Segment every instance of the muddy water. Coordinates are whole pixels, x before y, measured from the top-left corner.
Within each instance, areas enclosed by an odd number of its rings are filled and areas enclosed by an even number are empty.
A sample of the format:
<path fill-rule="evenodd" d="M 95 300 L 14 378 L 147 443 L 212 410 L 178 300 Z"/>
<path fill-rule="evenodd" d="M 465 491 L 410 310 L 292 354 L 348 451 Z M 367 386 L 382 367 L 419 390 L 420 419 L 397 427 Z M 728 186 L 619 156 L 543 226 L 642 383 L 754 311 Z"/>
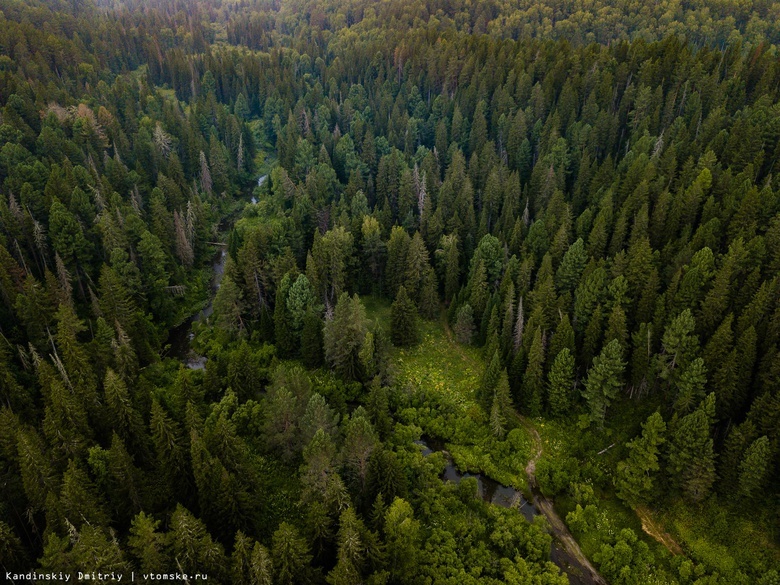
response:
<path fill-rule="evenodd" d="M 473 477 L 477 479 L 479 497 L 486 502 L 506 508 L 516 509 L 531 523 L 536 516 L 542 515 L 532 502 L 528 501 L 521 492 L 511 487 L 505 486 L 491 479 L 480 474 L 460 473 L 442 443 L 431 437 L 414 442 L 420 446 L 423 455 L 427 456 L 437 451 L 441 452 L 445 455 L 446 461 L 445 469 L 441 475 L 441 480 L 458 483 L 464 478 Z M 578 569 L 576 560 L 559 544 L 557 540 L 553 539 L 550 558 L 567 576 L 571 585 L 592 585 L 596 582 L 591 580 Z"/>
<path fill-rule="evenodd" d="M 170 331 L 168 341 L 171 347 L 168 355 L 181 360 L 189 369 L 205 369 L 207 358 L 196 353 L 191 349 L 191 344 L 194 334 L 191 329 L 193 323 L 206 320 L 213 313 L 213 298 L 220 285 L 221 279 L 223 275 L 227 258 L 227 251 L 222 247 L 215 255 L 212 265 L 212 293 L 208 304 L 201 311 Z"/>

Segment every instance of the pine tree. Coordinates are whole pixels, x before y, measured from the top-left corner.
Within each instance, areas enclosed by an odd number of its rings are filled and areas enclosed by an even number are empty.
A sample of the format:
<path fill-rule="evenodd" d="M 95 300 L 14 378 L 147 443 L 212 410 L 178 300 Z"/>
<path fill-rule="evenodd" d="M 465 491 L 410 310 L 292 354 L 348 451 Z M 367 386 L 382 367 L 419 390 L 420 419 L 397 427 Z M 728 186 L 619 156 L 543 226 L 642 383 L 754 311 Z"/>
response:
<path fill-rule="evenodd" d="M 622 378 L 625 364 L 622 359 L 622 347 L 616 339 L 604 346 L 599 356 L 594 358 L 592 367 L 588 371 L 587 377 L 583 385 L 583 395 L 588 405 L 591 422 L 603 427 L 607 409 L 612 401 L 616 396 L 623 384 Z"/>
<path fill-rule="evenodd" d="M 574 359 L 569 348 L 564 347 L 556 356 L 551 367 L 548 377 L 548 388 L 547 401 L 550 414 L 554 417 L 558 417 L 568 413 L 571 405 L 574 385 Z"/>
<path fill-rule="evenodd" d="M 629 451 L 628 458 L 618 463 L 616 484 L 618 496 L 629 503 L 634 504 L 645 502 L 653 493 L 655 474 L 659 469 L 658 455 L 660 446 L 665 442 L 666 425 L 659 412 L 655 412 L 642 425 L 642 435 L 627 443 L 626 447 Z"/>
<path fill-rule="evenodd" d="M 409 347 L 417 343 L 418 339 L 417 316 L 417 310 L 412 300 L 407 294 L 406 288 L 402 285 L 399 289 L 395 300 L 392 304 L 390 317 L 391 323 L 391 339 L 393 344 L 398 347 Z"/>

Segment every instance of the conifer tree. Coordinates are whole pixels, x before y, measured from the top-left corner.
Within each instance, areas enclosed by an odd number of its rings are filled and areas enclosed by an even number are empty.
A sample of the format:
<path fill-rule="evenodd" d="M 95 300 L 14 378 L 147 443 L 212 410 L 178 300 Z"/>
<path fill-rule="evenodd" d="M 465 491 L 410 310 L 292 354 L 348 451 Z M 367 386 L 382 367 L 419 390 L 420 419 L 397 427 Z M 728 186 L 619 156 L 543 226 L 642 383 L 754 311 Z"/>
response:
<path fill-rule="evenodd" d="M 582 238 L 578 238 L 568 249 L 564 255 L 556 272 L 555 281 L 556 286 L 561 293 L 567 292 L 573 292 L 579 282 L 588 258 Z"/>
<path fill-rule="evenodd" d="M 739 467 L 739 494 L 751 500 L 759 499 L 763 494 L 761 490 L 765 486 L 769 476 L 772 454 L 769 438 L 765 435 L 756 440 L 749 446 Z"/>
<path fill-rule="evenodd" d="M 361 575 L 365 552 L 365 545 L 361 540 L 361 532 L 365 531 L 353 508 L 348 507 L 341 514 L 339 521 L 339 529 L 337 537 L 338 548 L 336 565 L 328 576 L 327 582 L 333 585 L 345 585 L 362 583 Z"/>
<path fill-rule="evenodd" d="M 388 566 L 391 578 L 400 583 L 413 580 L 418 569 L 418 559 L 420 554 L 422 533 L 420 521 L 415 519 L 412 506 L 406 501 L 396 497 L 388 507 L 384 517 L 384 534 L 385 532 L 388 558 Z"/>
<path fill-rule="evenodd" d="M 503 439 L 507 430 L 509 423 L 513 420 L 514 414 L 511 398 L 508 377 L 506 369 L 501 372 L 499 380 L 495 388 L 492 401 L 490 413 L 490 425 L 494 435 L 499 439 Z"/>
<path fill-rule="evenodd" d="M 167 549 L 168 541 L 165 534 L 159 531 L 160 523 L 161 522 L 141 511 L 132 519 L 128 543 L 131 552 L 139 564 L 139 568 L 144 572 L 164 572 L 170 561 Z"/>
<path fill-rule="evenodd" d="M 568 347 L 564 347 L 556 356 L 553 362 L 548 375 L 548 385 L 547 402 L 550 414 L 554 417 L 562 416 L 568 412 L 571 405 L 574 383 L 574 368 L 575 364 L 574 359 Z"/>
<path fill-rule="evenodd" d="M 295 527 L 283 521 L 273 535 L 271 556 L 273 560 L 274 576 L 274 582 L 283 585 L 305 584 L 310 582 L 311 571 L 309 565 L 312 558 L 308 546 Z"/>
<path fill-rule="evenodd" d="M 695 358 L 683 372 L 676 384 L 676 389 L 677 397 L 674 403 L 674 408 L 675 412 L 681 415 L 687 414 L 693 407 L 701 402 L 705 396 L 705 387 L 707 379 L 703 358 Z"/>
<path fill-rule="evenodd" d="M 694 502 L 699 502 L 707 497 L 716 478 L 714 444 L 710 434 L 715 415 L 715 395 L 710 393 L 695 411 L 679 420 L 671 430 L 671 437 L 668 456 L 669 464 L 667 470 L 674 484 L 680 487 L 685 497 Z"/>
<path fill-rule="evenodd" d="M 622 347 L 616 339 L 604 346 L 599 356 L 593 359 L 593 365 L 588 371 L 587 377 L 583 385 L 583 395 L 588 405 L 590 420 L 591 422 L 603 427 L 607 409 L 612 401 L 616 396 L 623 384 L 622 378 L 625 364 L 622 359 Z"/>
<path fill-rule="evenodd" d="M 325 323 L 323 334 L 325 357 L 339 375 L 350 380 L 358 379 L 361 375 L 360 354 L 367 331 L 367 321 L 364 308 L 358 296 L 350 297 L 344 292 L 339 298 L 332 318 Z"/>
<path fill-rule="evenodd" d="M 665 441 L 666 424 L 659 412 L 654 412 L 642 425 L 642 434 L 628 443 L 626 447 L 629 451 L 629 456 L 618 464 L 616 486 L 619 497 L 631 504 L 636 504 L 644 502 L 652 495 L 656 471 L 660 468 L 658 460 L 659 448 Z"/>
<path fill-rule="evenodd" d="M 417 314 L 417 310 L 412 300 L 408 295 L 405 287 L 401 285 L 398 290 L 397 296 L 391 307 L 390 323 L 391 327 L 391 339 L 394 345 L 398 347 L 409 347 L 417 343 L 418 339 Z"/>
<path fill-rule="evenodd" d="M 673 385 L 678 381 L 682 373 L 696 356 L 699 350 L 699 344 L 698 339 L 694 332 L 695 328 L 695 321 L 690 309 L 686 309 L 679 316 L 674 319 L 666 329 L 662 338 L 662 351 L 658 358 L 658 372 L 660 377 Z"/>
<path fill-rule="evenodd" d="M 282 279 L 276 291 L 276 299 L 274 309 L 274 321 L 275 339 L 276 345 L 282 357 L 288 357 L 292 356 L 297 348 L 297 341 L 294 329 L 294 320 L 290 310 L 288 308 L 288 298 L 292 285 L 292 279 L 290 273 L 286 273 Z"/>
<path fill-rule="evenodd" d="M 475 327 L 472 308 L 470 304 L 466 303 L 458 310 L 456 320 L 453 328 L 453 332 L 457 341 L 462 344 L 467 345 L 471 344 L 473 340 Z"/>
<path fill-rule="evenodd" d="M 397 293 L 398 289 L 405 281 L 405 269 L 407 265 L 407 258 L 412 240 L 404 229 L 399 226 L 394 226 L 391 232 L 387 245 L 387 260 L 385 272 L 386 276 L 385 282 L 387 287 L 387 293 L 393 299 Z"/>
<path fill-rule="evenodd" d="M 541 413 L 545 391 L 544 373 L 545 353 L 544 343 L 541 330 L 538 326 L 535 331 L 529 352 L 527 366 L 523 377 L 522 394 L 521 404 L 524 410 L 531 416 L 539 416 Z"/>
<path fill-rule="evenodd" d="M 313 309 L 310 309 L 304 314 L 301 335 L 301 346 L 300 350 L 301 356 L 305 365 L 310 368 L 315 368 L 320 366 L 323 361 L 323 329 L 322 320 Z"/>
<path fill-rule="evenodd" d="M 490 361 L 487 366 L 483 374 L 479 395 L 482 403 L 487 410 L 492 401 L 494 393 L 500 379 L 501 373 L 501 365 L 500 358 L 498 351 L 494 351 Z"/>

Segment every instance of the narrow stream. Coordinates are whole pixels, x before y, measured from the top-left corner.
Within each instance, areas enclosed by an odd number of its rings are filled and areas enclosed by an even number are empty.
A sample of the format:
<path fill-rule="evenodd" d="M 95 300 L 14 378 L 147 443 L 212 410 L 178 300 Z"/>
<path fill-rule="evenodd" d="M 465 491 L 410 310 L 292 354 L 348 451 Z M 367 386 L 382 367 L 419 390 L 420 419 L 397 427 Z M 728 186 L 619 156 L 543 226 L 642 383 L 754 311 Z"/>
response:
<path fill-rule="evenodd" d="M 213 313 L 213 300 L 224 272 L 227 258 L 227 250 L 223 245 L 215 254 L 212 263 L 212 273 L 211 292 L 208 304 L 198 313 L 192 316 L 176 327 L 172 328 L 169 333 L 168 340 L 170 347 L 169 355 L 178 359 L 191 369 L 204 369 L 207 361 L 206 357 L 198 354 L 192 350 L 191 345 L 194 335 L 191 329 L 193 323 L 206 320 Z M 231 214 L 220 222 L 218 230 L 221 233 L 229 232 L 235 217 Z M 259 176 L 256 186 L 261 187 L 268 177 L 268 174 Z M 253 194 L 250 201 L 253 205 L 257 203 L 257 196 Z"/>
<path fill-rule="evenodd" d="M 216 252 L 212 265 L 212 282 L 210 299 L 207 305 L 199 312 L 186 320 L 178 326 L 170 330 L 168 341 L 170 345 L 170 356 L 178 358 L 190 369 L 205 369 L 207 358 L 194 352 L 190 345 L 194 335 L 191 329 L 193 323 L 206 320 L 213 313 L 213 298 L 220 285 L 221 279 L 223 275 L 227 258 L 227 250 L 223 247 Z"/>
<path fill-rule="evenodd" d="M 483 501 L 506 508 L 516 509 L 531 523 L 536 516 L 542 515 L 534 505 L 526 499 L 521 492 L 511 487 L 505 486 L 491 479 L 480 474 L 461 473 L 457 468 L 442 443 L 433 438 L 427 437 L 423 440 L 414 441 L 421 447 L 421 452 L 425 457 L 435 452 L 441 452 L 445 455 L 446 461 L 445 469 L 440 477 L 444 481 L 458 483 L 464 478 L 473 477 L 477 479 L 479 496 Z M 551 548 L 550 560 L 558 566 L 567 576 L 571 585 L 592 585 L 594 582 L 587 578 L 578 568 L 578 563 L 560 544 L 554 537 Z"/>

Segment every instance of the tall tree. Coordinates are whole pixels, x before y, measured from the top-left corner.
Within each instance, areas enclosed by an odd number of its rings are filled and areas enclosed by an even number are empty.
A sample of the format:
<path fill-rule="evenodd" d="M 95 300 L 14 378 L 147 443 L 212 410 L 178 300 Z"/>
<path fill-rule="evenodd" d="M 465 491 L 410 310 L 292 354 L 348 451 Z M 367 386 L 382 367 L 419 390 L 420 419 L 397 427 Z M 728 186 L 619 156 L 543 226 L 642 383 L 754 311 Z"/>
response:
<path fill-rule="evenodd" d="M 588 371 L 587 377 L 583 384 L 583 395 L 588 405 L 590 421 L 603 427 L 607 409 L 623 385 L 622 379 L 625 363 L 622 359 L 622 347 L 616 339 L 604 346 L 600 354 L 593 361 L 593 365 Z"/>
<path fill-rule="evenodd" d="M 395 299 L 391 306 L 390 322 L 391 330 L 391 339 L 394 345 L 401 347 L 408 347 L 417 343 L 418 339 L 417 314 L 417 310 L 413 301 L 408 295 L 405 287 L 401 285 Z"/>
<path fill-rule="evenodd" d="M 625 445 L 629 452 L 627 458 L 618 463 L 616 484 L 618 496 L 632 504 L 644 503 L 653 493 L 656 472 L 660 469 L 658 456 L 660 447 L 665 441 L 666 424 L 659 412 L 654 412 L 642 425 L 642 434 Z"/>

